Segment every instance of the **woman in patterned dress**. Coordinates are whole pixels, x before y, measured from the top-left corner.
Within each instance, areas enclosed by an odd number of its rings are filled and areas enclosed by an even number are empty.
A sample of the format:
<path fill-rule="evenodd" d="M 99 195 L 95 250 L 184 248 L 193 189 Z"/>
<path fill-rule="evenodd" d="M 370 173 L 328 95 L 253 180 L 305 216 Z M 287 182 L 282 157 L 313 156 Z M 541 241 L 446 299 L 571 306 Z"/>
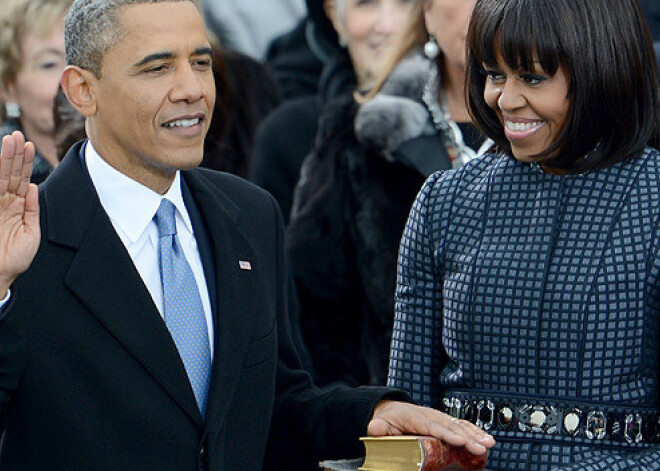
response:
<path fill-rule="evenodd" d="M 660 153 L 651 146 L 659 145 L 657 74 L 652 42 L 637 0 L 477 0 L 468 32 L 468 101 L 474 121 L 495 143 L 490 153 L 454 170 L 431 175 L 415 201 L 400 247 L 395 318 L 388 384 L 409 391 L 417 401 L 474 423 L 493 434 L 499 442 L 490 453 L 489 470 L 660 470 L 659 380 L 660 334 Z"/>

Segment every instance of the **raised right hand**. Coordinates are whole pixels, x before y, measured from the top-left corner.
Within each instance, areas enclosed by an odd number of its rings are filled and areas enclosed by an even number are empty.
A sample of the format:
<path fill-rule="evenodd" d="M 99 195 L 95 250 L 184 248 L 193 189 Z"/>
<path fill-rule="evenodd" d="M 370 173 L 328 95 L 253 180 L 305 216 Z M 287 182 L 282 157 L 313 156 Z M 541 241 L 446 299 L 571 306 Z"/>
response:
<path fill-rule="evenodd" d="M 10 135 L 4 137 L 0 149 L 0 299 L 5 297 L 8 289 L 15 279 L 28 268 L 34 258 L 39 245 L 40 239 L 38 192 L 36 185 L 30 182 L 35 151 L 33 143 L 26 142 L 23 133 L 16 131 Z"/>

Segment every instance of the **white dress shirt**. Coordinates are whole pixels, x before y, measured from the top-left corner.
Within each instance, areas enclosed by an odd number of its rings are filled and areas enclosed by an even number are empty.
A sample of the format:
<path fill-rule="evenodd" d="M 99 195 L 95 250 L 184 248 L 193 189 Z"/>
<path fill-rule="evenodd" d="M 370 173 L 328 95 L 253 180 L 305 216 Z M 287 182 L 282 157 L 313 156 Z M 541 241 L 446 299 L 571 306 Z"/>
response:
<path fill-rule="evenodd" d="M 158 256 L 159 237 L 157 225 L 153 219 L 162 199 L 166 198 L 173 203 L 176 208 L 175 217 L 178 237 L 197 283 L 207 323 L 211 353 L 213 358 L 213 325 L 212 314 L 205 276 L 191 221 L 183 200 L 181 188 L 180 172 L 176 172 L 175 178 L 170 188 L 165 195 L 161 195 L 146 187 L 118 171 L 101 158 L 89 140 L 84 151 L 88 171 L 101 203 L 121 241 L 125 246 L 135 266 L 161 315 L 164 311 Z"/>

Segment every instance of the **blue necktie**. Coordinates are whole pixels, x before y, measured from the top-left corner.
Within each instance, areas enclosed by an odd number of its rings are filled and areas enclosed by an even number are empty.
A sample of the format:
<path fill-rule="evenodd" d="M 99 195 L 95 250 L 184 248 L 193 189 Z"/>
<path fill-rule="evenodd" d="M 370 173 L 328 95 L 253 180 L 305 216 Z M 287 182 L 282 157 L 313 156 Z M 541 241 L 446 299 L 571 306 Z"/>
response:
<path fill-rule="evenodd" d="M 187 261 L 177 235 L 175 216 L 175 207 L 168 199 L 163 199 L 154 217 L 159 233 L 159 260 L 164 307 L 164 319 L 178 350 L 186 370 L 200 410 L 203 417 L 205 413 L 210 376 L 211 359 L 206 320 L 197 284 L 193 273 Z"/>

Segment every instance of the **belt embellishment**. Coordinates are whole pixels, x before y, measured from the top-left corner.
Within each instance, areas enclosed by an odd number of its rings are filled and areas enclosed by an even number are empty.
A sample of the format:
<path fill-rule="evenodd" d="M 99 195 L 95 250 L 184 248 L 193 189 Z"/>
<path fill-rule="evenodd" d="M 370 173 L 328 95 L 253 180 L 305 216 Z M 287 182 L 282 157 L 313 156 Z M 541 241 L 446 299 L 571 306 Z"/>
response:
<path fill-rule="evenodd" d="M 660 443 L 660 416 L 656 413 L 644 413 L 631 411 L 623 412 L 614 412 L 596 409 L 587 410 L 583 407 L 564 407 L 556 405 L 522 403 L 518 405 L 490 400 L 460 399 L 456 397 L 444 397 L 441 410 L 449 415 L 471 422 L 485 431 L 514 431 L 582 438 L 595 441 L 606 440 L 632 444 L 649 443 Z"/>

